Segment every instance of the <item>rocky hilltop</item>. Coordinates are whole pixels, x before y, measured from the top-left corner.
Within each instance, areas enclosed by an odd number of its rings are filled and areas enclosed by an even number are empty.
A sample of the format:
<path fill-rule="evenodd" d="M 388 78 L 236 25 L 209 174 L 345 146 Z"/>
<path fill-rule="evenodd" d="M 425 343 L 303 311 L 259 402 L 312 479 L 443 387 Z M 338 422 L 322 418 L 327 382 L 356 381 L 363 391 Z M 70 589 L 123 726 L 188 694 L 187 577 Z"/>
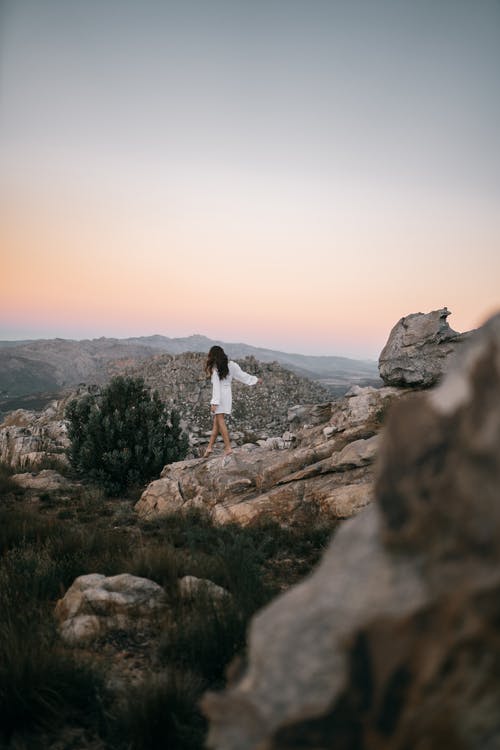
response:
<path fill-rule="evenodd" d="M 288 412 L 288 430 L 280 437 L 261 441 L 257 448 L 254 439 L 235 452 L 229 463 L 225 464 L 217 457 L 207 462 L 185 461 L 165 467 L 161 478 L 147 488 L 137 506 L 139 514 L 152 515 L 195 506 L 209 507 L 219 521 L 236 520 L 245 524 L 266 513 L 276 520 L 284 520 L 304 505 L 315 505 L 339 517 L 349 517 L 373 499 L 373 464 L 377 451 L 381 426 L 390 404 L 415 392 L 416 386 L 424 387 L 450 364 L 456 351 L 450 344 L 451 335 L 442 332 L 448 310 L 404 317 L 393 330 L 384 351 L 382 371 L 390 382 L 393 372 L 401 378 L 401 362 L 404 357 L 406 371 L 412 374 L 403 387 L 363 388 L 355 386 L 342 398 L 324 405 L 313 414 L 306 408 L 301 419 L 307 426 L 300 425 L 300 410 Z M 158 361 L 155 371 L 158 384 L 167 380 L 169 367 L 175 381 L 175 358 Z M 277 387 L 262 397 L 263 406 L 273 401 L 284 389 L 278 377 Z M 244 366 L 265 378 L 257 363 L 249 361 Z M 401 335 L 412 323 L 411 348 Z M 461 342 L 467 338 L 453 332 L 453 340 Z M 250 408 L 249 413 L 255 424 L 259 416 Z M 421 377 L 417 384 L 413 374 L 418 371 Z M 273 435 L 281 425 L 275 422 Z M 195 397 L 195 409 L 201 401 Z M 208 391 L 203 403 L 208 403 Z M 399 349 L 406 345 L 403 355 Z"/>
<path fill-rule="evenodd" d="M 342 407 L 335 402 L 333 408 L 328 393 L 317 383 L 294 374 L 277 363 L 260 363 L 252 357 L 239 360 L 243 368 L 263 378 L 263 386 L 251 388 L 235 383 L 232 434 L 238 444 L 250 443 L 278 447 L 296 448 L 305 437 L 296 438 L 297 429 L 326 422 Z M 171 406 L 178 409 L 190 434 L 194 457 L 198 453 L 197 446 L 204 443 L 211 426 L 209 410 L 210 384 L 203 371 L 205 353 L 190 353 L 174 355 L 160 354 L 146 357 L 139 363 L 133 358 L 112 358 L 113 347 L 107 350 L 110 358 L 102 363 L 100 378 L 102 382 L 117 374 L 140 376 Z M 381 373 L 388 385 L 399 383 L 398 395 L 405 394 L 409 388 L 422 387 L 436 379 L 436 373 L 441 373 L 457 347 L 462 345 L 468 334 L 443 333 L 443 323 L 450 312 L 445 310 L 403 317 L 394 328 L 380 358 Z M 78 389 L 50 402 L 44 411 L 17 410 L 8 414 L 0 428 L 0 460 L 19 465 L 38 463 L 48 456 L 52 459 L 61 457 L 67 443 L 66 426 L 63 419 L 65 406 L 68 400 L 78 394 Z M 364 399 L 375 404 L 374 411 L 384 409 L 383 389 L 378 400 L 373 388 L 366 386 Z M 59 341 L 58 354 L 61 362 L 73 352 L 66 345 L 70 342 Z M 362 403 L 358 391 L 351 391 L 344 404 Z M 90 350 L 78 366 L 83 374 L 86 365 L 93 361 Z M 365 417 L 370 422 L 374 414 L 366 412 Z M 65 372 L 62 363 L 58 372 Z"/>
<path fill-rule="evenodd" d="M 329 402 L 329 393 L 317 383 L 298 376 L 275 363 L 260 363 L 251 357 L 239 361 L 242 368 L 264 379 L 261 386 L 247 387 L 237 382 L 233 383 L 233 413 L 231 418 L 231 434 L 236 443 L 263 441 L 272 436 L 281 436 L 288 428 L 305 421 L 312 423 L 317 419 L 313 405 L 317 405 L 316 412 L 320 411 L 319 404 Z M 184 429 L 188 432 L 194 456 L 199 454 L 198 445 L 207 442 L 212 423 L 210 413 L 211 383 L 204 373 L 205 354 L 158 355 L 147 359 L 141 364 L 134 364 L 129 360 L 120 360 L 108 365 L 106 379 L 120 373 L 143 378 L 152 389 L 156 389 L 170 408 L 176 408 L 181 416 Z M 67 431 L 63 412 L 69 400 L 87 391 L 88 387 L 82 386 L 50 402 L 46 408 L 38 412 L 19 409 L 7 414 L 0 426 L 0 460 L 10 465 L 38 464 L 48 458 L 52 460 L 64 459 L 63 453 L 67 444 Z"/>
<path fill-rule="evenodd" d="M 240 442 L 280 435 L 288 426 L 288 410 L 295 405 L 323 403 L 330 400 L 328 391 L 314 381 L 298 376 L 276 363 L 263 363 L 250 356 L 237 361 L 244 370 L 261 378 L 263 382 L 261 386 L 249 387 L 233 381 L 233 411 L 231 416 L 232 432 Z M 163 354 L 149 359 L 138 366 L 129 366 L 119 361 L 109 367 L 109 374 L 125 374 L 143 377 L 148 386 L 157 391 L 170 408 L 175 408 L 180 414 L 195 441 L 211 429 L 210 403 L 212 391 L 210 379 L 204 374 L 205 354 L 195 353 L 173 355 Z"/>
<path fill-rule="evenodd" d="M 166 466 L 160 478 L 148 486 L 136 506 L 136 511 L 145 518 L 195 508 L 210 509 L 217 523 L 236 521 L 241 524 L 248 524 L 263 517 L 286 525 L 291 517 L 304 512 L 322 512 L 337 518 L 350 517 L 372 501 L 373 493 L 373 466 L 384 416 L 392 401 L 405 395 L 404 391 L 392 388 L 355 387 L 348 395 L 307 416 L 320 424 L 300 427 L 293 432 L 287 431 L 282 438 L 271 438 L 259 445 L 248 444 L 234 450 L 229 459 L 219 454 L 207 460 L 182 461 Z"/>

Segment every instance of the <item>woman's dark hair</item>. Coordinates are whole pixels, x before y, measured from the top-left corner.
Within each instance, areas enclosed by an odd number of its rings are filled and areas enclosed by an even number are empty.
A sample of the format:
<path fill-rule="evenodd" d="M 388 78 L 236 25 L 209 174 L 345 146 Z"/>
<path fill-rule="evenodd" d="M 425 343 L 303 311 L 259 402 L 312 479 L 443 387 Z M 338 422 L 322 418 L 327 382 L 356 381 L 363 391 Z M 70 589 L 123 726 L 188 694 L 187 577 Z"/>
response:
<path fill-rule="evenodd" d="M 206 375 L 211 375 L 215 366 L 220 379 L 226 378 L 229 373 L 228 362 L 228 358 L 222 347 L 215 345 L 209 350 L 205 366 Z"/>

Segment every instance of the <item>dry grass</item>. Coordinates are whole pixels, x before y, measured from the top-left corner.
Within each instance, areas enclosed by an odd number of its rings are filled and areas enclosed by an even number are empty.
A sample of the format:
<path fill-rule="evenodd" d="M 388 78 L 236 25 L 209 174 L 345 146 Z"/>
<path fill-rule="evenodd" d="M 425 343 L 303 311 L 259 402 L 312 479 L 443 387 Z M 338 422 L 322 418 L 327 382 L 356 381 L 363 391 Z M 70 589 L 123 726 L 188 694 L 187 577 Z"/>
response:
<path fill-rule="evenodd" d="M 111 501 L 95 490 L 83 487 L 68 500 L 49 495 L 35 505 L 17 496 L 0 504 L 0 703 L 9 712 L 0 729 L 0 748 L 38 748 L 33 737 L 43 736 L 43 750 L 48 750 L 70 727 L 108 750 L 202 749 L 205 725 L 197 706 L 204 690 L 224 684 L 226 666 L 244 649 L 248 622 L 255 611 L 285 587 L 292 584 L 315 564 L 332 532 L 333 524 L 314 513 L 285 530 L 270 522 L 243 529 L 235 524 L 217 528 L 205 513 L 193 512 L 142 523 L 131 510 L 131 498 Z M 93 572 L 109 575 L 125 572 L 149 578 L 166 588 L 170 613 L 139 641 L 118 632 L 83 651 L 67 649 L 58 637 L 53 620 L 53 605 L 77 576 Z M 186 574 L 212 580 L 231 594 L 223 603 L 216 604 L 203 592 L 186 601 L 179 596 L 178 579 Z M 110 668 L 126 662 L 127 651 L 134 657 L 142 657 L 141 687 L 129 682 L 117 694 L 105 683 Z"/>

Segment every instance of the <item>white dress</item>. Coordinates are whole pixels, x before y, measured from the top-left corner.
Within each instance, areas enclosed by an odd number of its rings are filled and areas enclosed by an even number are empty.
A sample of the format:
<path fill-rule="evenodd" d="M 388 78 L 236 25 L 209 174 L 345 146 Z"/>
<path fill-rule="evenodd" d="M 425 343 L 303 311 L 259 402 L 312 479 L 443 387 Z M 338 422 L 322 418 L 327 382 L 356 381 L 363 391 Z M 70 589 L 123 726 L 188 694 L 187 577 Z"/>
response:
<path fill-rule="evenodd" d="M 217 405 L 216 414 L 221 413 L 230 414 L 232 406 L 232 393 L 231 384 L 233 379 L 241 382 L 247 385 L 255 385 L 258 381 L 258 377 L 244 372 L 236 362 L 230 360 L 228 364 L 229 372 L 225 379 L 220 379 L 217 369 L 214 367 L 211 378 L 212 384 L 212 394 L 211 405 Z"/>

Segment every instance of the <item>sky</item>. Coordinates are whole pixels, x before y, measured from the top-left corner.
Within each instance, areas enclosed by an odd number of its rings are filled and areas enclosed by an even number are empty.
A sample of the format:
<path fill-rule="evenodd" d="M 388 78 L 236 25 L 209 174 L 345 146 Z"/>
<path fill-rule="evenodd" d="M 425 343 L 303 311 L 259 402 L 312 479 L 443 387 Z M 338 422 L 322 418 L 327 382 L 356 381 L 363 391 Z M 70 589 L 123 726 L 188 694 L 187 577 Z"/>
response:
<path fill-rule="evenodd" d="M 0 0 L 0 339 L 121 337 L 160 334 L 173 337 L 200 333 L 216 339 L 303 353 L 377 358 L 394 324 L 404 315 L 449 307 L 451 327 L 461 332 L 477 327 L 500 306 L 500 0 L 140 0 Z"/>

